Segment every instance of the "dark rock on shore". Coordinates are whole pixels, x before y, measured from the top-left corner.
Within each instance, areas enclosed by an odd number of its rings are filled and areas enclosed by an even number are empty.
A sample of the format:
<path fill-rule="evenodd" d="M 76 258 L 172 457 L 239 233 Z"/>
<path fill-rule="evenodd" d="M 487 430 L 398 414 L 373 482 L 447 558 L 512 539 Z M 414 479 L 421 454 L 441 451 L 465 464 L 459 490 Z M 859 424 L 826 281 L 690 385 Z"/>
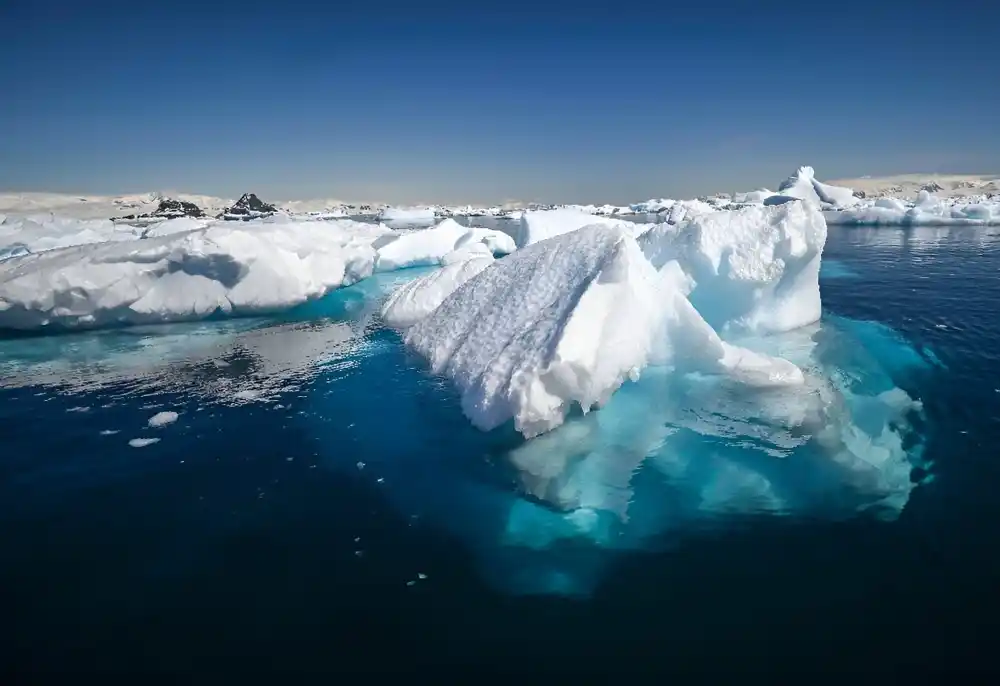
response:
<path fill-rule="evenodd" d="M 150 213 L 134 215 L 128 215 L 120 218 L 125 220 L 148 219 L 170 219 L 182 217 L 204 217 L 206 213 L 194 203 L 169 198 L 161 200 L 156 210 Z"/>
<path fill-rule="evenodd" d="M 276 207 L 262 201 L 254 193 L 246 193 L 235 204 L 221 213 L 217 218 L 228 220 L 248 220 L 256 218 L 270 216 L 274 214 L 278 211 Z"/>

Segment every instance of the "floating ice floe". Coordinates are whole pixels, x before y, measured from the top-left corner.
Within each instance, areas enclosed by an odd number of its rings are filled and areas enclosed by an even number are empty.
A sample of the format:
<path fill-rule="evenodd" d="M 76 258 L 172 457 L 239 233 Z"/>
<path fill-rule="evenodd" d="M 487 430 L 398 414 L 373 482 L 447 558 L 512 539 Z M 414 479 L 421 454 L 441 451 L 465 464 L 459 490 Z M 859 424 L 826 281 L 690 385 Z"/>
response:
<path fill-rule="evenodd" d="M 501 232 L 487 229 L 465 227 L 449 217 L 430 229 L 406 232 L 387 233 L 379 237 L 373 244 L 377 251 L 375 271 L 390 271 L 409 267 L 438 265 L 447 254 L 474 243 L 483 243 L 495 254 L 506 254 L 514 251 L 515 245 L 510 236 Z"/>
<path fill-rule="evenodd" d="M 650 224 L 642 225 L 616 218 L 596 216 L 578 209 L 560 208 L 562 209 L 530 211 L 524 212 L 512 231 L 515 244 L 520 249 L 543 240 L 574 231 L 588 225 L 598 225 L 624 228 L 634 235 L 653 225 Z"/>
<path fill-rule="evenodd" d="M 270 312 L 294 306 L 370 275 L 376 255 L 370 243 L 388 230 L 370 225 L 303 222 L 269 223 L 224 224 L 150 239 L 99 243 L 30 254 L 0 262 L 0 329 L 73 328 L 200 319 L 218 314 L 244 314 Z"/>
<path fill-rule="evenodd" d="M 402 224 L 431 224 L 435 219 L 435 213 L 433 208 L 425 207 L 417 208 L 386 207 L 379 213 L 379 219 L 384 222 Z"/>
<path fill-rule="evenodd" d="M 985 198 L 971 202 L 967 199 L 941 199 L 922 189 L 918 195 L 916 201 L 911 203 L 893 197 L 883 197 L 849 210 L 825 212 L 827 221 L 832 224 L 884 226 L 910 226 L 989 225 L 1000 224 L 1000 198 L 994 200 Z"/>
<path fill-rule="evenodd" d="M 160 428 L 176 422 L 179 417 L 178 412 L 168 411 L 164 411 L 156 414 L 148 420 L 147 425 L 151 428 Z"/>

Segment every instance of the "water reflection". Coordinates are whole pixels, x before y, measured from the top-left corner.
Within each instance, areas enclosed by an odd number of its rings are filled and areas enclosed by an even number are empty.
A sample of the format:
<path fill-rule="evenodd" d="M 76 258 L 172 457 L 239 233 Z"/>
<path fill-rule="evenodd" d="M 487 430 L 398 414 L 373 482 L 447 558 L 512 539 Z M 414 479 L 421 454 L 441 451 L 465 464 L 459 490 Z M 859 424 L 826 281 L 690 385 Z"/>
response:
<path fill-rule="evenodd" d="M 929 364 L 902 340 L 876 324 L 832 320 L 785 335 L 740 343 L 793 360 L 808 373 L 804 387 L 755 390 L 721 378 L 674 374 L 665 369 L 648 369 L 638 383 L 623 387 L 601 411 L 573 419 L 561 428 L 514 448 L 508 457 L 526 494 L 558 510 L 594 509 L 613 514 L 623 525 L 629 522 L 631 509 L 654 509 L 666 502 L 674 520 L 724 512 L 808 512 L 845 513 L 877 505 L 892 517 L 902 509 L 913 486 L 909 474 L 920 458 L 910 437 L 912 416 L 921 414 L 921 405 L 896 386 L 892 377 Z M 661 473 L 663 492 L 638 500 L 631 480 L 644 464 Z M 656 530 L 632 532 L 639 538 L 660 532 Z"/>
<path fill-rule="evenodd" d="M 61 335 L 0 339 L 0 388 L 42 387 L 63 393 L 83 393 L 112 389 L 120 393 L 181 393 L 212 401 L 232 404 L 272 398 L 281 393 L 295 391 L 327 365 L 348 364 L 373 344 L 367 335 L 376 324 L 374 319 L 382 293 L 421 272 L 412 272 L 381 275 L 290 311 L 279 319 L 249 319 L 135 327 Z"/>

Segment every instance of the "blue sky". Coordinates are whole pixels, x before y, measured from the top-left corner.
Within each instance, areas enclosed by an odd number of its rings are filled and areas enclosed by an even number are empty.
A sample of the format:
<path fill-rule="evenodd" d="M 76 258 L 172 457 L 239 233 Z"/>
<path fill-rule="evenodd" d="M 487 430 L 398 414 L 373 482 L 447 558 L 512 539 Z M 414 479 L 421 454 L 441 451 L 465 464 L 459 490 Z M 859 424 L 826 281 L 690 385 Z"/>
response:
<path fill-rule="evenodd" d="M 169 189 L 232 196 L 248 189 L 272 199 L 319 197 L 400 202 L 487 202 L 515 200 L 618 202 L 774 185 L 801 164 L 813 164 L 821 178 L 925 171 L 1000 172 L 1000 136 L 997 79 L 1000 53 L 991 34 L 1000 21 L 1000 9 L 990 2 L 792 2 L 700 0 L 680 9 L 671 3 L 548 3 L 400 2 L 369 0 L 357 3 L 217 1 L 3 0 L 0 11 L 0 189 L 111 193 Z"/>

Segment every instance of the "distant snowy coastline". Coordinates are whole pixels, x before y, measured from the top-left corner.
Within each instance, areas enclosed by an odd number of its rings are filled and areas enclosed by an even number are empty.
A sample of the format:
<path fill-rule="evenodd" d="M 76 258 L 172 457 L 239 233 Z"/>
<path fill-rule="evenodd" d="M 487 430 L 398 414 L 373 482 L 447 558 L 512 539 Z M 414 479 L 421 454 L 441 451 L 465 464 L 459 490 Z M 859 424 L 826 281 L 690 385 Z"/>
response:
<path fill-rule="evenodd" d="M 625 205 L 597 204 L 451 205 L 393 206 L 383 204 L 351 203 L 331 198 L 273 202 L 273 213 L 305 220 L 356 218 L 427 225 L 443 218 L 460 216 L 518 220 L 524 210 L 570 209 L 598 216 L 621 217 L 653 215 L 672 224 L 707 212 L 779 201 L 781 197 L 793 197 L 817 204 L 832 224 L 901 225 L 1000 224 L 1000 175 L 906 175 L 818 182 L 811 167 L 804 167 L 773 191 L 766 189 L 688 199 L 657 198 Z M 119 196 L 101 196 L 30 192 L 26 193 L 0 193 L 0 226 L 6 216 L 12 223 L 26 218 L 33 221 L 86 220 L 109 220 L 137 224 L 150 224 L 179 216 L 218 217 L 247 202 L 246 195 L 238 201 L 206 195 L 153 193 Z M 243 217 L 247 214 L 255 212 L 248 205 Z"/>

